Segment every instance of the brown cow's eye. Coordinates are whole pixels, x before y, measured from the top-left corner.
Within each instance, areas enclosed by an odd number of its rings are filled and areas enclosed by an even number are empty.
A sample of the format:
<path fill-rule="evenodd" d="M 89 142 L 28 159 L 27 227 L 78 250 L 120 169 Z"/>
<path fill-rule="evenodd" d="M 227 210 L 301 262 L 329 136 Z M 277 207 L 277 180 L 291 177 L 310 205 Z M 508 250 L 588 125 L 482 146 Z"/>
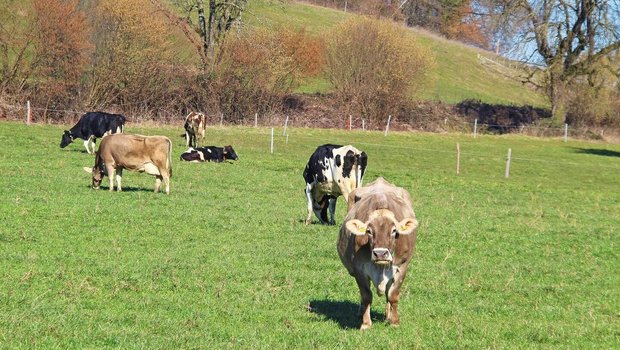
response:
<path fill-rule="evenodd" d="M 367 235 L 372 236 L 372 231 L 369 229 L 367 229 L 366 232 Z"/>
<path fill-rule="evenodd" d="M 396 236 L 398 232 L 397 231 L 395 228 L 393 228 L 391 234 L 392 236 Z"/>

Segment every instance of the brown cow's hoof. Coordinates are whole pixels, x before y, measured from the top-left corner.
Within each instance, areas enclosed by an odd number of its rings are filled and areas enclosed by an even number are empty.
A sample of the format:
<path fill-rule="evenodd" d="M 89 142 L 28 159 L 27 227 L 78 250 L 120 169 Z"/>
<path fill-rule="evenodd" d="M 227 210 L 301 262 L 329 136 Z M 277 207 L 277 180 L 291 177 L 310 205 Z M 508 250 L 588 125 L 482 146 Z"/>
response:
<path fill-rule="evenodd" d="M 394 327 L 398 327 L 400 324 L 400 320 L 398 319 L 393 320 L 388 318 L 389 325 Z"/>
<path fill-rule="evenodd" d="M 371 328 L 371 324 L 362 324 L 360 328 L 360 330 L 366 330 Z"/>

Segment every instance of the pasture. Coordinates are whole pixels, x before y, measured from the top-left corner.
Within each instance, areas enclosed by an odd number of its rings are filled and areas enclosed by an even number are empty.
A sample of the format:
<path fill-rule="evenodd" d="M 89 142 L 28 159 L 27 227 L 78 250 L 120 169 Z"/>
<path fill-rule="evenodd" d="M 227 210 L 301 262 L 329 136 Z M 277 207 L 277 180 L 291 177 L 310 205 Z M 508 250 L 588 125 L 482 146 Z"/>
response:
<path fill-rule="evenodd" d="M 125 132 L 168 135 L 174 142 L 171 195 L 152 193 L 154 177 L 125 171 L 123 193 L 108 193 L 106 180 L 100 191 L 90 189 L 90 177 L 81 168 L 95 164 L 79 140 L 61 151 L 59 144 L 63 126 L 33 125 L 4 121 L 0 123 L 0 337 L 0 348 L 330 348 L 614 348 L 620 344 L 620 145 L 554 139 L 458 134 L 392 133 L 306 129 L 290 129 L 288 145 L 277 128 L 274 154 L 269 153 L 269 129 L 207 127 L 208 145 L 232 144 L 240 157 L 236 164 L 182 163 L 177 159 L 185 147 L 181 128 L 141 128 L 129 122 Z M 403 286 L 400 305 L 401 327 L 391 328 L 382 321 L 385 299 L 374 295 L 372 329 L 360 333 L 357 312 L 359 294 L 354 281 L 341 264 L 335 249 L 338 228 L 345 214 L 345 201 L 338 199 L 337 226 L 304 225 L 306 210 L 302 172 L 310 154 L 322 143 L 351 143 L 369 154 L 366 184 L 380 175 L 411 192 L 420 225 L 416 253 Z M 510 178 L 503 178 L 507 148 L 513 148 Z M 455 143 L 461 146 L 461 175 L 455 175 Z"/>

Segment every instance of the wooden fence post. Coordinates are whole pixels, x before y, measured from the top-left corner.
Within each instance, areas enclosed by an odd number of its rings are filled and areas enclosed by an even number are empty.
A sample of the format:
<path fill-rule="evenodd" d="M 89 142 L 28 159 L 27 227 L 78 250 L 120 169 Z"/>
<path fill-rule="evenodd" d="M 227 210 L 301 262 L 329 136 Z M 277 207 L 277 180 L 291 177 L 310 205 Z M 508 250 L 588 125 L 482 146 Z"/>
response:
<path fill-rule="evenodd" d="M 271 138 L 270 149 L 270 153 L 273 153 L 274 143 L 274 128 L 271 128 Z"/>
<path fill-rule="evenodd" d="M 460 144 L 458 143 L 456 144 L 457 154 L 456 172 L 457 175 L 461 174 L 460 173 Z"/>
<path fill-rule="evenodd" d="M 565 123 L 564 132 L 564 142 L 567 142 L 568 130 L 568 125 L 569 124 Z"/>
<path fill-rule="evenodd" d="M 508 151 L 506 163 L 505 174 L 505 178 L 509 178 L 510 171 L 511 153 L 511 148 L 509 148 Z"/>
<path fill-rule="evenodd" d="M 474 130 L 473 135 L 475 139 L 477 136 L 477 128 L 478 120 L 476 117 L 474 124 Z"/>
<path fill-rule="evenodd" d="M 384 136 L 387 136 L 390 124 L 391 119 L 391 115 L 389 115 L 388 120 L 387 122 L 385 131 Z"/>
<path fill-rule="evenodd" d="M 287 131 L 287 127 L 289 118 L 290 117 L 286 116 L 283 132 L 283 136 L 285 136 Z"/>
<path fill-rule="evenodd" d="M 258 113 L 255 113 L 255 120 L 254 127 L 257 128 L 258 120 Z"/>
<path fill-rule="evenodd" d="M 29 99 L 27 102 L 27 109 L 26 122 L 27 126 L 30 126 L 31 122 L 31 107 Z"/>

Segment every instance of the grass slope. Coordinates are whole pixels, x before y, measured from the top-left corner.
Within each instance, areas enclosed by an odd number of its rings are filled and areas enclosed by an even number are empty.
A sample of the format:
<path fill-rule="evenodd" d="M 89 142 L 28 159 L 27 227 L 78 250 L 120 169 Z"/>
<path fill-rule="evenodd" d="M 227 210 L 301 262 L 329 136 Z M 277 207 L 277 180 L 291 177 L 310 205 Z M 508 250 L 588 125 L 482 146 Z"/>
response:
<path fill-rule="evenodd" d="M 170 196 L 151 193 L 155 178 L 142 174 L 125 172 L 123 193 L 91 190 L 82 166 L 92 166 L 93 156 L 85 154 L 80 141 L 60 150 L 58 146 L 63 127 L 1 122 L 0 131 L 0 215 L 0 343 L 3 348 L 451 348 L 614 348 L 620 340 L 620 283 L 618 173 L 620 169 L 620 148 L 616 145 L 507 136 L 440 135 L 413 133 L 346 132 L 333 130 L 291 129 L 287 145 L 283 137 L 276 138 L 274 155 L 269 153 L 269 137 L 267 129 L 237 128 L 207 128 L 208 144 L 233 144 L 241 159 L 233 164 L 189 164 L 176 161 L 184 147 L 179 128 L 141 128 L 128 124 L 127 132 L 168 135 L 174 140 L 174 169 Z M 354 282 L 339 261 L 335 247 L 338 226 L 304 225 L 303 166 L 316 146 L 327 142 L 352 143 L 370 154 L 366 183 L 381 175 L 410 191 L 420 223 L 417 252 L 404 285 L 400 305 L 402 326 L 390 329 L 381 319 L 385 301 L 377 296 L 373 305 L 374 329 L 360 333 L 356 313 L 359 295 Z M 460 142 L 462 153 L 461 176 L 454 175 L 455 143 Z M 514 151 L 510 179 L 503 178 L 506 150 Z M 342 199 L 337 208 L 338 225 L 345 213 Z"/>
<path fill-rule="evenodd" d="M 494 54 L 465 45 L 461 43 L 444 39 L 424 31 L 411 29 L 411 36 L 425 46 L 429 47 L 435 56 L 437 67 L 431 74 L 435 82 L 416 98 L 454 103 L 467 99 L 479 99 L 488 103 L 495 103 L 521 105 L 547 106 L 548 102 L 544 96 L 524 86 L 520 82 L 507 77 L 505 73 L 517 74 L 515 70 L 503 67 L 504 73 L 493 68 L 493 64 L 487 66 L 478 58 L 479 54 L 489 58 L 495 58 Z M 274 28 L 278 26 L 293 26 L 297 28 L 303 28 L 310 33 L 319 35 L 353 14 L 298 2 L 281 2 L 265 0 L 251 1 L 248 12 L 243 19 L 251 26 Z M 298 88 L 299 93 L 328 92 L 331 88 L 327 79 L 310 79 Z"/>

